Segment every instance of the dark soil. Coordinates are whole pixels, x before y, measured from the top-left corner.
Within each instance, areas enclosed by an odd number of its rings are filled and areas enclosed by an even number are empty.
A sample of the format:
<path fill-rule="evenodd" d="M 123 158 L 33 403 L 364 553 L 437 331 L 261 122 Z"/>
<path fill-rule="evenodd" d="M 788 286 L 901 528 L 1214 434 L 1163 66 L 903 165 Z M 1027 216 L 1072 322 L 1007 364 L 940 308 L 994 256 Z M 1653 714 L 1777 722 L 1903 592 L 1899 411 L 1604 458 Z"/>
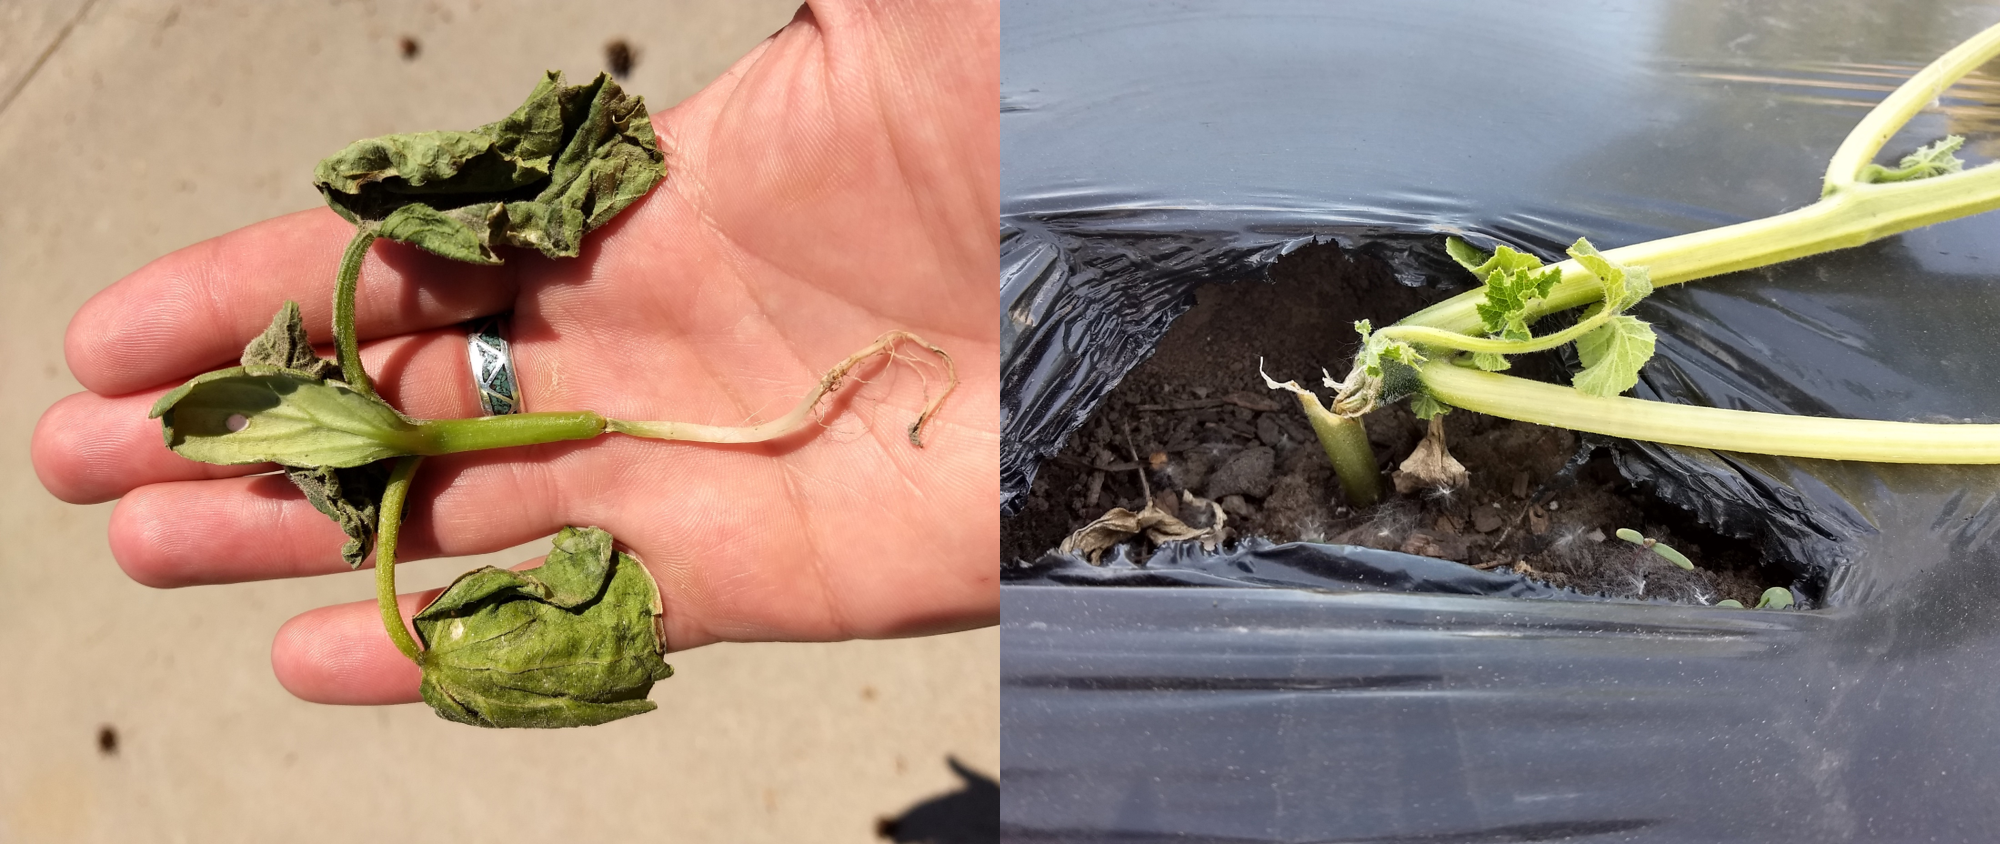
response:
<path fill-rule="evenodd" d="M 1271 376 L 1318 389 L 1322 367 L 1345 369 L 1358 344 L 1354 320 L 1386 324 L 1458 290 L 1404 287 L 1378 262 L 1329 244 L 1302 249 L 1273 266 L 1270 283 L 1215 284 L 1197 291 L 1198 304 L 1178 320 L 1149 360 L 1129 374 L 1056 457 L 1044 463 L 1020 514 L 1003 520 L 1003 559 L 1036 560 L 1074 531 L 1116 507 L 1141 510 L 1149 490 L 1163 507 L 1193 520 L 1217 501 L 1227 515 L 1227 542 L 1244 537 L 1353 544 L 1448 559 L 1483 568 L 1506 567 L 1551 584 L 1616 597 L 1709 603 L 1728 598 L 1753 606 L 1765 587 L 1785 585 L 1790 577 L 1760 565 L 1752 548 L 1709 531 L 1681 509 L 1651 499 L 1625 482 L 1604 454 L 1579 456 L 1577 435 L 1566 431 L 1453 410 L 1445 419 L 1449 450 L 1471 473 L 1465 487 L 1394 493 L 1387 476 L 1413 449 L 1423 430 L 1403 404 L 1377 411 L 1365 420 L 1384 473 L 1384 502 L 1359 511 L 1345 505 L 1331 467 L 1291 395 L 1266 389 L 1257 370 L 1260 356 Z M 1618 528 L 1633 528 L 1686 554 L 1698 568 L 1687 572 L 1648 550 L 1614 538 Z M 1517 361 L 1517 375 L 1554 370 L 1552 359 Z M 1142 560 L 1152 550 L 1139 538 L 1127 543 L 1127 554 Z M 1198 499 L 1190 509 L 1182 490 Z"/>

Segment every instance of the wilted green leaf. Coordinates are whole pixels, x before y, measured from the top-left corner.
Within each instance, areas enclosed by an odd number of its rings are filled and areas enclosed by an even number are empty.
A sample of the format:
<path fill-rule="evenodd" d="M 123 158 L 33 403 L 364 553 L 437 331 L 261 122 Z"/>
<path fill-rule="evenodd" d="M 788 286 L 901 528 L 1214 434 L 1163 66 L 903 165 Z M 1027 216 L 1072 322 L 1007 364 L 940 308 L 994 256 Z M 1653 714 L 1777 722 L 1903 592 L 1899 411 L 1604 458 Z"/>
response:
<path fill-rule="evenodd" d="M 305 372 L 262 365 L 227 369 L 200 375 L 159 399 L 149 415 L 162 419 L 166 444 L 180 455 L 203 462 L 226 465 L 271 462 L 297 467 L 352 467 L 389 458 L 420 453 L 425 440 L 418 427 L 377 397 L 360 395 L 339 382 L 327 381 Z"/>
<path fill-rule="evenodd" d="M 377 234 L 459 260 L 490 264 L 501 262 L 493 247 L 502 244 L 534 248 L 552 257 L 575 257 L 584 233 L 600 226 L 644 194 L 666 174 L 642 98 L 627 95 L 605 74 L 581 86 L 564 86 L 561 73 L 550 70 L 523 105 L 505 119 L 468 132 L 442 131 L 392 135 L 358 141 L 318 164 L 314 181 L 332 208 L 356 225 L 377 227 Z"/>
<path fill-rule="evenodd" d="M 1656 338 L 1650 326 L 1635 317 L 1620 315 L 1577 339 L 1576 346 L 1583 369 L 1574 377 L 1573 384 L 1579 391 L 1596 396 L 1614 396 L 1632 388 L 1636 383 L 1641 369 L 1654 353 Z"/>
<path fill-rule="evenodd" d="M 445 719 L 487 727 L 558 727 L 594 725 L 655 709 L 646 696 L 654 682 L 671 676 L 673 670 L 661 660 L 665 641 L 658 627 L 663 608 L 655 581 L 636 559 L 613 550 L 611 534 L 597 528 L 565 528 L 556 536 L 554 549 L 541 567 L 516 572 L 489 567 L 464 574 L 413 619 L 425 648 L 420 657 L 422 697 Z"/>

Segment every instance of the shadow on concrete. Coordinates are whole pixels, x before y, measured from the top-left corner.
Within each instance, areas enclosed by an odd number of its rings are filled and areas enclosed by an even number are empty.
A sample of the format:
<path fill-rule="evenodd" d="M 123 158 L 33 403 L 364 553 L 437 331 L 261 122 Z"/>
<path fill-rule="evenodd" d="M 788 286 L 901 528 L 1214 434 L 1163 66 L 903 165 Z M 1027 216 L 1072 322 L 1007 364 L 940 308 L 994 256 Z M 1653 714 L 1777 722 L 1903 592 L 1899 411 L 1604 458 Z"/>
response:
<path fill-rule="evenodd" d="M 999 841 L 999 787 L 997 781 L 966 766 L 954 757 L 946 757 L 947 764 L 963 781 L 959 789 L 919 803 L 897 817 L 881 819 L 877 825 L 878 837 L 901 844 L 985 844 Z"/>

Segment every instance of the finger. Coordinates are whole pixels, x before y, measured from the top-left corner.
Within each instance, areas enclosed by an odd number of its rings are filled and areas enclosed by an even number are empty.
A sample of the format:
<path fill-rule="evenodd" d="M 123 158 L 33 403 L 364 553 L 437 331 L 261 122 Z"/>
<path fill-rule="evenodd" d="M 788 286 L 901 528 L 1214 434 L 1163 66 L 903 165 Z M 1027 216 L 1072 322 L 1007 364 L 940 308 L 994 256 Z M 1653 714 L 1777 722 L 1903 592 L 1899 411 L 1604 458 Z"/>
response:
<path fill-rule="evenodd" d="M 90 299 L 71 321 L 64 348 L 71 372 L 88 390 L 103 395 L 119 395 L 174 382 L 192 374 L 227 365 L 288 299 L 299 303 L 309 332 L 316 342 L 331 341 L 331 297 L 342 254 L 355 229 L 329 210 L 317 209 L 273 219 L 179 250 L 145 266 Z M 456 263 L 395 242 L 379 241 L 370 250 L 357 293 L 357 334 L 363 338 L 385 337 L 446 325 L 506 309 L 514 297 L 514 276 L 509 266 L 489 267 Z"/>
<path fill-rule="evenodd" d="M 176 455 L 164 445 L 159 420 L 149 418 L 150 408 L 167 388 L 118 397 L 81 393 L 63 399 L 46 411 L 36 428 L 31 447 L 32 461 L 42 482 L 57 498 L 74 503 L 94 503 L 114 499 L 149 484 L 237 477 L 271 471 L 271 464 L 221 466 L 196 462 Z M 363 363 L 376 375 L 380 394 L 405 413 L 418 418 L 457 418 L 478 415 L 479 409 L 466 356 L 466 336 L 460 328 L 449 328 L 389 339 L 362 348 Z"/>
<path fill-rule="evenodd" d="M 377 603 L 368 601 L 323 608 L 298 615 L 283 625 L 274 638 L 271 656 L 273 670 L 282 686 L 297 697 L 315 703 L 347 705 L 381 705 L 418 702 L 421 671 L 394 646 L 385 631 Z M 442 590 L 429 590 L 421 593 L 399 596 L 400 616 L 406 620 Z"/>
<path fill-rule="evenodd" d="M 242 478 L 154 484 L 136 489 L 120 500 L 110 519 L 109 544 L 115 560 L 136 581 L 159 589 L 327 574 L 349 570 L 339 554 L 347 536 L 280 474 Z M 549 486 L 547 464 L 482 454 L 428 460 L 415 478 L 397 555 L 404 561 L 494 552 L 554 533 L 564 524 Z"/>
<path fill-rule="evenodd" d="M 137 486 L 150 483 L 237 477 L 271 470 L 269 464 L 226 466 L 201 463 L 176 455 L 164 444 L 160 421 L 148 417 L 149 408 L 165 390 L 108 400 L 91 392 L 68 396 L 50 407 L 38 421 L 31 442 L 31 459 L 40 482 L 57 498 L 75 504 L 97 503 L 118 498 Z"/>

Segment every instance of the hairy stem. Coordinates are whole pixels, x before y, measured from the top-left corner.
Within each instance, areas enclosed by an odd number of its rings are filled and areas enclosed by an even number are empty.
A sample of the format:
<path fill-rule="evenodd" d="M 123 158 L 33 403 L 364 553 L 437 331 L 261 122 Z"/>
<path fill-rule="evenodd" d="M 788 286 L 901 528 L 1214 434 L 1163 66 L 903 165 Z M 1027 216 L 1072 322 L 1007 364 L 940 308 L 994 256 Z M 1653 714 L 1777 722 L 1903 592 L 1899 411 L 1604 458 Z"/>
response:
<path fill-rule="evenodd" d="M 1796 258 L 1856 246 L 1911 229 L 2000 208 L 2000 167 L 1991 166 L 1907 182 L 1870 184 L 1857 180 L 1884 143 L 1951 84 L 2000 53 L 2000 25 L 1993 26 L 1947 52 L 1892 92 L 1857 124 L 1830 160 L 1821 200 L 1802 209 L 1763 219 L 1609 250 L 1603 256 L 1616 263 L 1646 266 L 1656 287 L 1778 263 Z M 1474 309 L 1484 295 L 1476 289 L 1413 314 L 1398 325 L 1431 327 L 1461 334 L 1478 334 L 1482 325 Z M 1562 281 L 1531 312 L 1531 318 L 1603 299 L 1600 282 L 1573 259 L 1554 265 L 1563 271 Z"/>
<path fill-rule="evenodd" d="M 890 331 L 834 366 L 821 379 L 816 388 L 785 416 L 763 423 L 741 426 L 717 426 L 683 422 L 606 420 L 606 430 L 647 438 L 710 443 L 755 443 L 781 438 L 802 429 L 814 420 L 813 410 L 826 395 L 838 389 L 849 371 L 862 362 L 879 354 L 893 357 L 896 344 L 906 341 L 928 350 L 942 360 L 947 376 L 947 383 L 941 392 L 929 401 L 908 430 L 909 441 L 915 446 L 922 447 L 921 429 L 958 384 L 954 363 L 946 352 L 909 332 Z"/>
<path fill-rule="evenodd" d="M 338 274 L 334 302 L 334 330 L 338 361 L 342 371 L 343 380 L 355 391 L 364 395 L 375 395 L 372 383 L 359 358 L 355 319 L 355 300 L 361 268 L 367 252 L 377 236 L 371 226 L 358 228 L 347 246 Z"/>
<path fill-rule="evenodd" d="M 1295 394 L 1335 471 L 1349 504 L 1355 507 L 1370 507 L 1380 499 L 1380 485 L 1376 459 L 1361 418 L 1340 416 L 1328 411 L 1313 393 L 1298 389 Z"/>
<path fill-rule="evenodd" d="M 606 431 L 606 419 L 592 411 L 565 411 L 528 413 L 458 419 L 425 420 L 418 423 L 420 433 L 424 440 L 423 454 L 436 455 L 594 438 Z"/>
<path fill-rule="evenodd" d="M 1948 87 L 1970 72 L 2000 54 L 2000 24 L 1983 31 L 1944 54 L 1906 81 L 1863 117 L 1831 158 L 1823 185 L 1823 193 L 1829 195 L 1857 184 L 1861 173 L 1879 153 L 1883 145 L 1917 113 L 1937 100 Z"/>
<path fill-rule="evenodd" d="M 1628 439 L 1728 451 L 1837 460 L 1915 464 L 2000 464 L 2000 424 L 1930 424 L 1797 416 L 1682 405 L 1624 397 L 1596 397 L 1565 387 L 1465 368 L 1443 361 L 1430 361 L 1419 370 L 1425 386 L 1437 399 L 1456 407 L 1505 418 Z"/>
<path fill-rule="evenodd" d="M 396 553 L 405 503 L 412 478 L 424 458 L 418 456 L 399 458 L 380 503 L 376 565 L 376 580 L 380 613 L 385 630 L 399 651 L 414 662 L 418 660 L 421 649 L 406 627 L 400 613 L 395 582 Z"/>
<path fill-rule="evenodd" d="M 1991 166 L 1909 182 L 1854 185 L 1804 208 L 1776 216 L 1604 251 L 1604 258 L 1625 265 L 1646 266 L 1655 288 L 1860 245 L 1926 225 L 2000 208 L 2000 166 Z M 1572 259 L 1551 266 L 1562 270 L 1562 280 L 1530 310 L 1530 318 L 1603 300 L 1602 286 L 1595 276 Z M 1483 326 L 1474 307 L 1485 299 L 1482 291 L 1476 289 L 1419 311 L 1397 324 L 1404 326 L 1425 326 L 1463 334 L 1479 334 Z"/>
<path fill-rule="evenodd" d="M 1554 349 L 1578 339 L 1608 322 L 1619 313 L 1607 308 L 1558 332 L 1522 341 L 1508 340 L 1470 335 L 1427 326 L 1398 324 L 1382 329 L 1379 334 L 1394 339 L 1422 345 L 1433 346 L 1466 352 L 1514 355 Z"/>

